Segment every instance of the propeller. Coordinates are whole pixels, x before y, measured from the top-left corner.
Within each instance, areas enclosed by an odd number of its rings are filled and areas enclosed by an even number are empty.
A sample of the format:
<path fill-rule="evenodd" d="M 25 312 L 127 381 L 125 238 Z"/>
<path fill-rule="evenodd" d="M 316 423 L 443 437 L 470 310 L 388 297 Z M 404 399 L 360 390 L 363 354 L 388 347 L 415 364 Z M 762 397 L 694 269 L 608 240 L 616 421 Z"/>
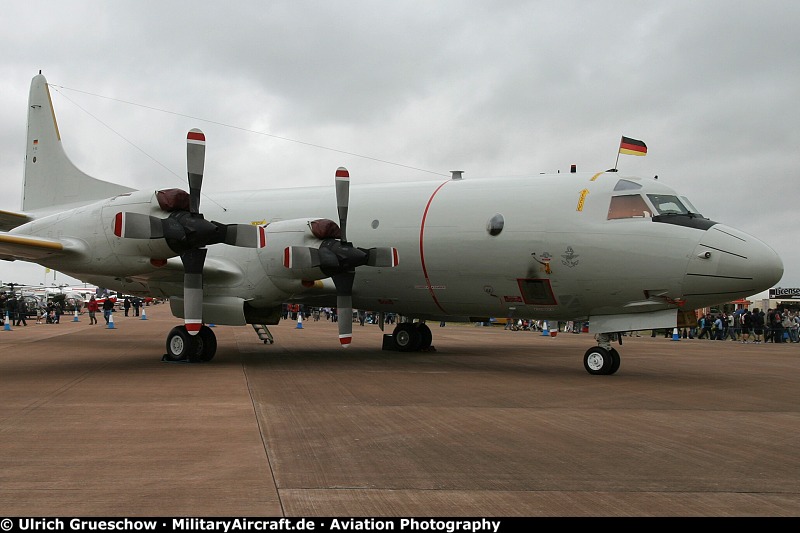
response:
<path fill-rule="evenodd" d="M 180 254 L 184 269 L 184 318 L 187 331 L 192 335 L 196 335 L 202 326 L 203 286 L 202 272 L 207 252 L 205 245 L 198 242 L 196 247 L 192 247 Z M 189 190 L 189 216 L 184 218 L 184 227 L 188 228 L 187 236 L 193 233 L 197 234 L 203 224 L 196 222 L 204 221 L 203 216 L 199 211 L 200 195 L 204 171 L 205 149 L 205 137 L 202 131 L 198 129 L 191 129 L 187 135 L 187 163 Z"/>
<path fill-rule="evenodd" d="M 191 129 L 187 135 L 187 165 L 189 193 L 175 189 L 158 191 L 157 195 L 160 207 L 170 213 L 167 218 L 132 212 L 121 212 L 116 214 L 114 222 L 114 234 L 122 238 L 145 239 L 164 239 L 170 249 L 180 257 L 184 268 L 184 317 L 186 330 L 192 335 L 196 335 L 202 327 L 203 287 L 203 271 L 208 245 L 221 243 L 242 247 L 259 248 L 265 246 L 265 235 L 262 227 L 248 224 L 224 224 L 213 221 L 207 221 L 199 210 L 205 158 L 205 135 L 200 129 Z"/>
<path fill-rule="evenodd" d="M 331 278 L 336 288 L 339 338 L 342 347 L 348 347 L 352 339 L 352 291 L 355 278 L 355 268 L 359 266 L 394 267 L 398 264 L 398 253 L 395 247 L 377 247 L 368 249 L 356 247 L 347 240 L 347 220 L 349 205 L 349 172 L 345 167 L 338 167 L 335 177 L 335 190 L 339 222 L 338 231 L 329 231 L 332 236 L 322 240 L 319 249 L 299 246 L 286 247 L 284 257 L 284 265 L 291 269 L 318 268 Z"/>

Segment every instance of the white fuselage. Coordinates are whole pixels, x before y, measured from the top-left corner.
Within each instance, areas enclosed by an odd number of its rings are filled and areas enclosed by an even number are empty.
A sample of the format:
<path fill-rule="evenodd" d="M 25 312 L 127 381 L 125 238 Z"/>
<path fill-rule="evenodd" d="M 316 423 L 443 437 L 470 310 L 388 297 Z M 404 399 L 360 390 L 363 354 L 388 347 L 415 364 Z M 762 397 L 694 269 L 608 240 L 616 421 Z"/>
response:
<path fill-rule="evenodd" d="M 655 221 L 656 210 L 609 220 L 609 204 L 621 178 L 648 202 L 648 195 L 677 195 L 657 180 L 624 177 L 608 172 L 541 175 L 519 178 L 472 179 L 385 184 L 352 184 L 346 238 L 357 247 L 393 246 L 399 251 L 399 264 L 396 268 L 358 267 L 353 288 L 353 307 L 422 318 L 508 316 L 555 319 L 594 319 L 603 316 L 626 316 L 679 309 L 689 310 L 752 295 L 778 280 L 783 266 L 775 252 L 758 239 L 721 224 L 709 223 L 702 227 Z M 328 218 L 338 222 L 333 186 L 211 194 L 202 199 L 201 211 L 208 221 L 266 225 L 266 246 L 260 250 L 216 244 L 209 247 L 203 291 L 208 298 L 237 296 L 256 308 L 269 308 L 288 301 L 335 306 L 335 295 L 331 281 L 303 280 L 283 266 L 283 250 L 290 245 L 314 246 L 314 238 L 305 230 L 305 220 Z M 117 238 L 111 230 L 116 212 L 139 212 L 165 218 L 153 199 L 155 191 L 139 191 L 34 221 L 13 231 L 71 242 L 84 253 L 59 258 L 56 267 L 74 277 L 122 292 L 177 297 L 183 294 L 182 277 L 174 265 L 176 255 L 161 242 Z M 501 219 L 503 228 L 494 236 L 488 228 Z M 172 258 L 167 266 L 155 266 L 150 260 Z M 607 326 L 616 330 L 619 321 Z"/>

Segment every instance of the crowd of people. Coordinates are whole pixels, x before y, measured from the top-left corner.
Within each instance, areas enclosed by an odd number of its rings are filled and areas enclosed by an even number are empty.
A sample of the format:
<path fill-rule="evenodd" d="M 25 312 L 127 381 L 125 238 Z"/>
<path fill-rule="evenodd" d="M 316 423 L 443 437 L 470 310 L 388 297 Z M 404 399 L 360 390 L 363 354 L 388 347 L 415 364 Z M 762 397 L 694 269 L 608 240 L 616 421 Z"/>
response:
<path fill-rule="evenodd" d="M 328 307 L 312 307 L 296 304 L 283 304 L 282 309 L 282 320 L 298 320 L 298 315 L 302 316 L 302 320 L 308 320 L 319 321 L 322 317 L 327 321 L 338 322 L 339 318 L 338 312 L 336 308 Z M 362 327 L 366 324 L 377 324 L 379 321 L 378 314 L 371 311 L 353 309 L 352 322 L 359 323 Z M 395 313 L 386 313 L 384 319 L 386 324 L 394 324 L 398 318 Z"/>
<path fill-rule="evenodd" d="M 757 344 L 769 342 L 774 343 L 792 342 L 796 343 L 800 342 L 800 313 L 790 309 L 780 307 L 773 309 L 761 310 L 757 308 L 752 310 L 747 309 L 739 310 L 729 313 L 706 314 L 698 319 L 697 326 L 686 331 L 688 338 L 716 340 L 729 340 L 744 343 L 753 343 Z"/>
<path fill-rule="evenodd" d="M 62 316 L 65 311 L 65 304 L 58 300 L 51 300 L 46 303 L 10 292 L 0 292 L 0 326 L 5 326 L 6 316 L 10 326 L 27 326 L 29 317 L 36 316 L 36 324 L 59 324 Z M 115 299 L 105 298 L 101 303 L 92 296 L 83 305 L 79 311 L 80 314 L 85 310 L 89 314 L 90 324 L 98 324 L 96 314 L 102 311 L 107 326 L 111 319 L 111 314 L 115 308 Z M 125 316 L 134 316 L 139 317 L 144 303 L 143 299 L 136 297 L 124 297 L 121 306 Z"/>
<path fill-rule="evenodd" d="M 12 293 L 0 292 L 0 326 L 4 326 L 7 318 L 10 325 L 17 326 L 28 326 L 27 322 L 29 315 L 36 315 L 36 324 L 52 323 L 56 324 L 60 323 L 60 318 L 63 313 L 63 305 L 57 301 L 51 301 L 44 305 L 39 305 L 29 301 L 26 297 Z"/>
<path fill-rule="evenodd" d="M 743 343 L 800 343 L 800 312 L 783 307 L 765 310 L 757 309 L 741 309 L 731 312 L 708 313 L 700 316 L 695 325 L 679 328 L 678 336 L 690 339 L 727 340 Z M 7 318 L 12 326 L 27 326 L 27 318 L 31 311 L 25 297 L 0 291 L 0 327 Z M 296 320 L 299 312 L 317 322 L 322 317 L 335 323 L 339 318 L 336 309 L 327 307 L 307 308 L 297 305 L 283 304 L 283 318 Z M 50 300 L 45 306 L 36 306 L 36 324 L 49 323 L 58 324 L 64 311 L 62 303 Z M 96 314 L 101 311 L 107 326 L 116 303 L 107 297 L 101 306 L 93 295 L 85 304 L 91 324 L 98 324 Z M 504 329 L 535 331 L 541 331 L 546 327 L 544 321 L 508 319 Z M 121 306 L 125 316 L 139 316 L 143 301 L 137 297 L 125 297 Z M 374 313 L 354 309 L 353 321 L 361 324 L 377 322 Z M 581 328 L 568 321 L 564 326 L 563 331 L 581 332 Z M 386 324 L 395 323 L 396 317 L 392 314 L 386 314 Z M 668 338 L 674 335 L 674 330 L 666 329 L 663 335 Z M 630 336 L 641 336 L 638 331 L 626 333 Z M 652 330 L 651 336 L 658 336 L 658 330 Z"/>

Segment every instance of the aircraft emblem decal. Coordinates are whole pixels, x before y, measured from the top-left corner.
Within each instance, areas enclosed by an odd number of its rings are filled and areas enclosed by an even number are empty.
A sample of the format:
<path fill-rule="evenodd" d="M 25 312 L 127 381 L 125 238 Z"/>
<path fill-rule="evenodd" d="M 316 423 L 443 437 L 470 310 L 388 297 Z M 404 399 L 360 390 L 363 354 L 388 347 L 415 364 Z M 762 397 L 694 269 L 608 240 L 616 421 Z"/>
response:
<path fill-rule="evenodd" d="M 550 261 L 551 263 L 552 257 L 549 252 L 544 252 L 537 259 L 536 252 L 530 253 L 537 262 L 545 267 L 544 269 L 547 274 L 551 274 Z"/>
<path fill-rule="evenodd" d="M 562 263 L 566 266 L 571 268 L 578 265 L 579 261 L 575 258 L 579 257 L 579 255 L 574 253 L 574 251 L 571 246 L 568 246 L 564 254 L 560 256 L 564 259 L 562 259 Z"/>

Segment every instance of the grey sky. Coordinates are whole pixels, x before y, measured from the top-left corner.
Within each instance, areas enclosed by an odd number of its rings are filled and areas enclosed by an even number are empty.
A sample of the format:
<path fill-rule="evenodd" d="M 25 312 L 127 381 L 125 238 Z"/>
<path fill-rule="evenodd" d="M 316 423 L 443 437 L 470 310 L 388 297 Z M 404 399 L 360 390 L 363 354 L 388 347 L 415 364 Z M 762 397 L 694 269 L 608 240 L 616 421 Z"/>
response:
<path fill-rule="evenodd" d="M 336 167 L 348 166 L 353 182 L 435 179 L 453 169 L 464 169 L 465 178 L 565 171 L 574 163 L 583 171 L 613 167 L 621 134 L 645 141 L 649 148 L 647 157 L 620 156 L 619 172 L 658 177 L 690 198 L 703 215 L 755 235 L 774 247 L 786 263 L 782 287 L 800 287 L 800 268 L 794 204 L 800 179 L 800 3 L 793 1 L 455 1 L 192 1 L 34 1 L 5 3 L 0 23 L 0 143 L 1 209 L 19 210 L 25 142 L 27 96 L 31 78 L 41 69 L 50 83 L 65 149 L 79 167 L 97 177 L 135 187 L 159 188 L 185 185 L 185 132 L 194 126 L 204 129 L 208 142 L 204 191 L 331 184 Z M 42 267 L 0 262 L 0 281 L 45 282 Z"/>

